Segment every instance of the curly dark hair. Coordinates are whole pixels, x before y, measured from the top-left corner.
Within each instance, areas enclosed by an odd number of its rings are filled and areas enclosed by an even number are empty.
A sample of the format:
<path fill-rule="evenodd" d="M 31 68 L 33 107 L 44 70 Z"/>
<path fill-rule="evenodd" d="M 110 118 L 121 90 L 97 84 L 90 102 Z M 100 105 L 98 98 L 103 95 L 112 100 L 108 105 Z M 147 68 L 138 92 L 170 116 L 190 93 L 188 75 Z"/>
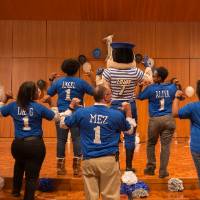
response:
<path fill-rule="evenodd" d="M 165 82 L 163 81 L 167 78 L 168 74 L 168 70 L 164 67 L 163 66 L 156 68 L 157 73 L 160 78 L 161 78 L 162 82 Z"/>
<path fill-rule="evenodd" d="M 67 59 L 65 60 L 64 60 L 61 66 L 61 70 L 66 74 L 69 76 L 72 76 L 76 74 L 80 67 L 80 63 L 75 59 Z"/>

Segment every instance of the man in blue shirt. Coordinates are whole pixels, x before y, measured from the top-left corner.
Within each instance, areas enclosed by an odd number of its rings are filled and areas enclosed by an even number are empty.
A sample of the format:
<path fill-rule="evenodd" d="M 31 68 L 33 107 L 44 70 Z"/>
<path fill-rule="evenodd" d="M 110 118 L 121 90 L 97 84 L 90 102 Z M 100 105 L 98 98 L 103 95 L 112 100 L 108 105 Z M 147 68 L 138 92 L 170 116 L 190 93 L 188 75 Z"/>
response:
<path fill-rule="evenodd" d="M 101 194 L 102 199 L 119 200 L 120 198 L 120 173 L 118 159 L 118 151 L 119 153 L 118 144 L 119 140 L 121 131 L 126 131 L 127 134 L 131 134 L 133 130 L 133 126 L 132 119 L 130 104 L 126 103 L 122 105 L 126 114 L 127 119 L 120 111 L 112 109 L 107 107 L 106 103 L 109 103 L 111 98 L 111 90 L 103 86 L 99 85 L 94 90 L 94 96 L 95 102 L 94 106 L 89 107 L 85 108 L 80 108 L 76 111 L 70 116 L 65 118 L 64 123 L 67 127 L 78 126 L 80 129 L 81 140 L 81 144 L 83 156 L 83 176 L 85 193 L 86 199 L 91 199 L 95 200 L 99 199 L 99 195 Z"/>
<path fill-rule="evenodd" d="M 179 105 L 180 97 L 183 96 L 183 92 L 179 90 L 176 93 L 176 97 L 174 100 L 172 110 L 173 116 L 182 119 L 189 119 L 191 123 L 190 134 L 191 139 L 190 140 L 190 146 L 191 152 L 196 169 L 198 175 L 199 183 L 200 183 L 200 138 L 200 93 L 200 80 L 197 81 L 196 93 L 197 95 L 199 100 L 196 102 L 189 103 L 186 105 L 179 109 Z"/>
<path fill-rule="evenodd" d="M 57 106 L 59 113 L 65 112 L 69 107 L 71 100 L 75 97 L 80 99 L 83 105 L 83 98 L 85 94 L 93 95 L 93 88 L 85 81 L 75 76 L 78 71 L 80 67 L 79 62 L 73 59 L 68 59 L 63 62 L 61 66 L 61 70 L 65 73 L 65 76 L 58 79 L 54 81 L 50 87 L 47 92 L 47 96 L 45 96 L 45 102 L 48 98 L 58 94 Z M 69 130 L 64 129 L 60 128 L 59 123 L 56 124 L 57 136 L 57 174 L 62 175 L 66 174 L 65 165 L 65 147 L 67 140 Z M 71 127 L 70 131 L 71 131 L 72 135 L 73 149 L 74 154 L 73 163 L 74 176 L 80 176 L 80 166 L 81 156 L 80 139 L 80 135 L 78 127 Z"/>
<path fill-rule="evenodd" d="M 168 75 L 168 70 L 163 67 L 159 67 L 154 70 L 153 77 L 154 84 L 147 86 L 142 92 L 140 91 L 138 98 L 141 100 L 148 99 L 149 103 L 149 116 L 150 114 L 148 129 L 147 157 L 147 164 L 144 173 L 148 175 L 153 175 L 156 167 L 155 146 L 158 140 L 160 135 L 161 146 L 160 161 L 159 178 L 163 178 L 169 175 L 167 168 L 170 152 L 170 145 L 175 128 L 175 121 L 171 115 L 172 111 L 172 103 L 177 89 L 175 85 L 168 83 L 164 83 L 164 82 Z"/>

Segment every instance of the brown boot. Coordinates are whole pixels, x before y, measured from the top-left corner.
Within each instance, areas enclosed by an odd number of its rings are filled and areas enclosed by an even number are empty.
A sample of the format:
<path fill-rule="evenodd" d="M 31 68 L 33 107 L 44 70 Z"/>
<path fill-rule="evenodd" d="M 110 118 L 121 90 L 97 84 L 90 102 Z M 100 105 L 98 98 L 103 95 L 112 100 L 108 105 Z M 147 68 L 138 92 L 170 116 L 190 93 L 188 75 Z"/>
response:
<path fill-rule="evenodd" d="M 75 176 L 79 176 L 77 177 L 81 176 L 81 157 L 74 157 L 73 160 L 73 175 Z"/>
<path fill-rule="evenodd" d="M 57 158 L 57 175 L 65 175 L 66 174 L 65 163 L 65 158 Z"/>

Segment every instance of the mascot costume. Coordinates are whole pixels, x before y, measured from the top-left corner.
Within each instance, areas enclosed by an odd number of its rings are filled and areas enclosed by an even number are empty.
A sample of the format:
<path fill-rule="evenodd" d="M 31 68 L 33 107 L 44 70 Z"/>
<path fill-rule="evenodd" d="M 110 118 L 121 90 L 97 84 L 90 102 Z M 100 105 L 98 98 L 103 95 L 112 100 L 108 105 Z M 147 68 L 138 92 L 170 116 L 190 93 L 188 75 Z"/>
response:
<path fill-rule="evenodd" d="M 111 108 L 118 109 L 120 108 L 123 102 L 127 102 L 131 104 L 132 117 L 135 121 L 135 127 L 131 135 L 124 133 L 125 144 L 126 152 L 126 171 L 136 171 L 132 166 L 132 162 L 134 153 L 135 145 L 135 135 L 137 123 L 137 113 L 135 100 L 136 96 L 135 92 L 137 85 L 142 83 L 146 81 L 150 82 L 149 72 L 145 74 L 143 71 L 136 67 L 135 56 L 132 49 L 136 46 L 133 44 L 121 42 L 112 42 L 113 35 L 109 36 L 105 38 L 108 46 L 108 55 L 106 59 L 107 63 L 107 67 L 102 73 L 102 70 L 97 70 L 96 83 L 97 85 L 102 83 L 111 89 L 112 95 Z"/>

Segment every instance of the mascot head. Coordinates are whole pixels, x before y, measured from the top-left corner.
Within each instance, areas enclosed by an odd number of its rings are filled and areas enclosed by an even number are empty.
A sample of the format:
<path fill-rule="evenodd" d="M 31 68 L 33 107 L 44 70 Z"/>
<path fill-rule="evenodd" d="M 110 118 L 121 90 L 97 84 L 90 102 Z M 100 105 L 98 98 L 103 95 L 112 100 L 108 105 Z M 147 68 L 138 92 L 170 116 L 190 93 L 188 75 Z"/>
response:
<path fill-rule="evenodd" d="M 112 51 L 111 55 L 107 61 L 107 66 L 108 68 L 123 69 L 127 69 L 131 67 L 135 67 L 136 65 L 135 60 L 135 56 L 132 49 L 136 46 L 135 45 L 130 43 L 122 42 L 112 42 L 110 45 L 112 49 Z"/>

